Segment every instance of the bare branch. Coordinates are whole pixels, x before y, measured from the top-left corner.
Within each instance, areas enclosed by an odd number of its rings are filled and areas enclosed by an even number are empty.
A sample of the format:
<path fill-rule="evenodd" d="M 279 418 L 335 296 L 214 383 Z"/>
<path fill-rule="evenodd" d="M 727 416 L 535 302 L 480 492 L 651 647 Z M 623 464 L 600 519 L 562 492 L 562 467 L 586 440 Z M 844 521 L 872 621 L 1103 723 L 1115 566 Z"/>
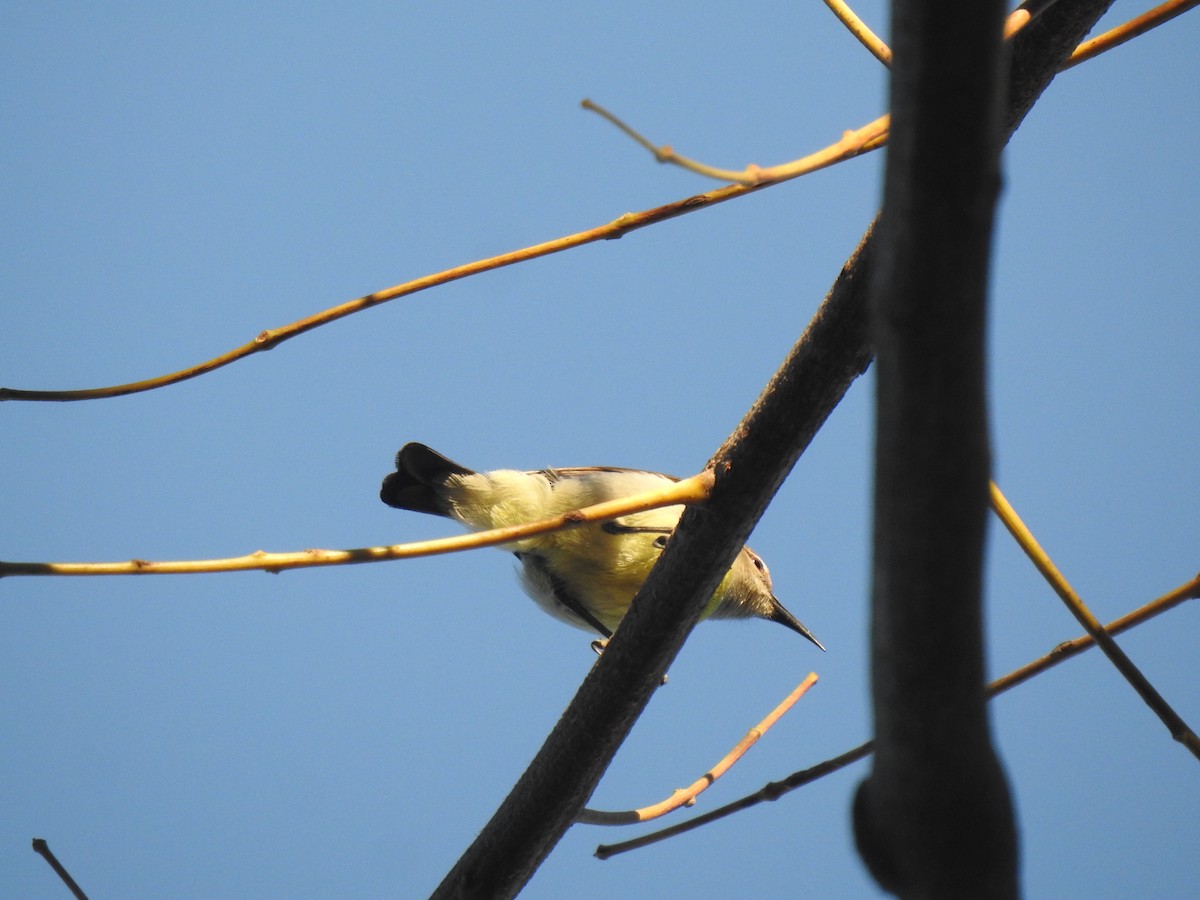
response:
<path fill-rule="evenodd" d="M 139 381 L 105 387 L 70 390 L 19 389 L 0 387 L 0 400 L 63 402 L 104 399 L 157 389 L 197 377 L 262 351 L 269 350 L 294 337 L 347 316 L 420 291 L 471 276 L 602 240 L 618 239 L 637 229 L 745 195 L 767 185 L 731 185 L 636 213 L 627 213 L 603 225 L 517 250 L 454 267 L 359 297 L 278 328 L 264 330 L 253 340 L 216 357 L 179 371 Z"/>
<path fill-rule="evenodd" d="M 827 6 L 859 42 L 877 59 L 884 65 L 890 67 L 892 59 L 892 52 L 885 42 L 874 33 L 866 24 L 849 6 L 844 0 L 824 0 Z"/>
<path fill-rule="evenodd" d="M 795 689 L 755 726 L 719 761 L 689 787 L 676 790 L 669 798 L 652 805 L 627 811 L 608 811 L 584 809 L 577 819 L 578 824 L 606 825 L 628 825 L 655 819 L 683 806 L 692 806 L 697 796 L 713 784 L 741 758 L 819 679 L 815 672 L 805 678 Z"/>
<path fill-rule="evenodd" d="M 608 121 L 653 155 L 658 162 L 674 164 L 694 173 L 717 180 L 746 184 L 753 184 L 758 181 L 752 175 L 758 168 L 752 165 L 743 171 L 720 169 L 677 154 L 670 146 L 656 146 L 636 130 L 604 107 L 586 98 L 580 104 L 582 108 L 595 113 Z"/>
<path fill-rule="evenodd" d="M 723 806 L 680 823 L 622 842 L 597 846 L 594 855 L 603 860 L 659 842 L 699 828 L 767 801 L 773 801 L 796 789 L 846 767 L 869 756 L 873 750 L 874 742 L 868 741 L 838 756 L 796 773 L 781 781 L 769 783 L 758 791 Z"/>

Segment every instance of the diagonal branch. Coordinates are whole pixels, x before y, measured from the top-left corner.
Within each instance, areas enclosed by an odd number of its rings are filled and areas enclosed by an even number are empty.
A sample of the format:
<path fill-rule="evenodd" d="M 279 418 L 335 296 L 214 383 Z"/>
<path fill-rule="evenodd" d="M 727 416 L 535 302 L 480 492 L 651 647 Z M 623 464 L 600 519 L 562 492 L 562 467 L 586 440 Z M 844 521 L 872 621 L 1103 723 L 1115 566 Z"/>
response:
<path fill-rule="evenodd" d="M 869 229 L 796 347 L 714 461 L 714 495 L 705 508 L 686 511 L 676 533 L 605 652 L 520 780 L 435 892 L 436 897 L 510 897 L 521 889 L 576 817 L 634 722 L 645 706 L 713 588 L 773 492 L 832 409 L 871 360 L 866 321 L 864 285 L 872 255 Z M 1013 131 L 1052 79 L 1059 64 L 1107 7 L 1108 0 L 1063 0 L 1031 25 L 1015 40 L 1007 122 Z"/>
<path fill-rule="evenodd" d="M 518 892 L 576 817 L 665 673 L 702 609 L 779 484 L 850 385 L 869 363 L 862 279 L 867 266 L 865 237 L 802 337 L 740 425 L 710 463 L 716 481 L 709 502 L 686 509 L 676 532 L 609 644 L 532 763 L 489 822 L 438 887 L 434 897 L 508 898 Z"/>

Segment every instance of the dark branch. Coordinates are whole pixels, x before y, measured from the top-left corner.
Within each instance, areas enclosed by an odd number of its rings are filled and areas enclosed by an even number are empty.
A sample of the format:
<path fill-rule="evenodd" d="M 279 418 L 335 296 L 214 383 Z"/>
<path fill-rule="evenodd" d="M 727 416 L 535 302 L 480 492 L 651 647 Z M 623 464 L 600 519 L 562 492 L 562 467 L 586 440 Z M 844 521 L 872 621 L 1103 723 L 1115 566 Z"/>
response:
<path fill-rule="evenodd" d="M 711 462 L 717 479 L 709 502 L 686 510 L 674 537 L 617 632 L 533 762 L 485 828 L 438 888 L 435 897 L 508 897 L 518 892 L 581 810 L 691 628 L 778 486 L 848 387 L 869 363 L 862 281 L 867 261 L 856 251 L 807 330 L 747 416 Z"/>
<path fill-rule="evenodd" d="M 32 843 L 32 849 L 43 857 L 67 887 L 78 900 L 88 900 L 87 896 L 50 849 L 47 842 L 41 838 L 33 838 Z"/>
<path fill-rule="evenodd" d="M 864 371 L 871 358 L 867 335 L 865 285 L 872 244 L 869 229 L 799 342 L 749 414 L 715 458 L 717 477 L 714 495 L 704 509 L 690 509 L 616 635 L 532 763 L 489 822 L 436 890 L 436 897 L 506 897 L 518 892 L 572 823 L 656 687 L 698 615 L 700 607 L 792 465 L 856 377 Z M 1008 113 L 1013 130 L 1052 78 L 1067 50 L 1059 54 L 1059 46 L 1073 47 L 1109 3 L 1095 0 L 1060 1 L 1059 7 L 1071 7 L 1072 16 L 1053 9 L 1017 39 L 1029 43 L 1014 69 L 1014 83 L 1021 86 Z M 1084 26 L 1074 10 L 1084 7 L 1092 17 Z"/>

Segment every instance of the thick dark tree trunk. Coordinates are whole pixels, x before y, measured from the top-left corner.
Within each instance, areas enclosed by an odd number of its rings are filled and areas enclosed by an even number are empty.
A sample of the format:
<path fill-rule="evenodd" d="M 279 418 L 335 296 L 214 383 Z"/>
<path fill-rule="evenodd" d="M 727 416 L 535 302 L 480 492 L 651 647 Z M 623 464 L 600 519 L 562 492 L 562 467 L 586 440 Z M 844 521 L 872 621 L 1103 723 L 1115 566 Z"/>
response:
<path fill-rule="evenodd" d="M 897 0 L 893 13 L 892 116 L 883 204 L 871 290 L 871 314 L 877 378 L 872 625 L 872 688 L 875 728 L 874 768 L 855 799 L 855 825 L 861 853 L 880 885 L 907 898 L 1012 897 L 1017 895 L 1016 836 L 1007 784 L 991 743 L 985 696 L 982 616 L 982 578 L 990 469 L 985 378 L 987 282 L 1003 133 L 1003 3 L 946 4 L 927 0 Z"/>

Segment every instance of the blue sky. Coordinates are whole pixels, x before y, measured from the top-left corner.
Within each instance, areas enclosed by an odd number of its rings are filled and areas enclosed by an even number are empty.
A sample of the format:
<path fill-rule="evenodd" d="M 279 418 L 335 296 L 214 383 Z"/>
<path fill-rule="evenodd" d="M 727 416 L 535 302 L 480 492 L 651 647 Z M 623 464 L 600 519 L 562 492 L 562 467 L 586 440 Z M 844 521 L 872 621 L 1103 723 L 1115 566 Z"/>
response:
<path fill-rule="evenodd" d="M 653 160 L 577 103 L 588 96 L 679 151 L 728 167 L 784 161 L 822 146 L 884 111 L 885 75 L 818 3 L 762 3 L 750 11 L 617 2 L 583 9 L 567 5 L 271 4 L 6 4 L 1 8 L 0 385 L 68 389 L 135 380 L 196 363 L 324 307 L 439 269 L 584 229 L 713 186 Z M 66 893 L 28 843 L 43 836 L 92 896 L 422 896 L 434 887 L 522 772 L 592 662 L 586 636 L 542 614 L 519 590 L 508 556 L 480 553 L 335 570 L 148 578 L 5 580 L 0 597 L 0 895 L 56 899 Z M 390 543 L 455 533 L 453 524 L 383 507 L 376 490 L 400 444 L 418 439 L 475 468 L 612 464 L 687 474 L 699 468 L 737 422 L 806 323 L 877 207 L 882 157 L 878 155 L 606 243 L 456 283 L 352 317 L 208 376 L 156 392 L 97 403 L 2 405 L 5 501 L 0 558 L 44 560 L 164 559 Z M 1184 581 L 1200 568 L 1200 445 L 1195 157 L 1200 119 L 1194 59 L 1200 16 L 1192 15 L 1057 79 L 1007 151 L 991 318 L 991 413 L 998 483 L 1098 615 L 1107 621 Z M 649 804 L 696 778 L 814 667 L 822 681 L 697 807 L 703 812 L 869 738 L 865 656 L 871 377 L 854 385 L 761 521 L 752 543 L 771 565 L 780 597 L 828 646 L 827 655 L 769 623 L 708 623 L 697 629 L 597 792 L 593 806 L 612 809 Z M 1017 799 L 1028 896 L 1188 897 L 1200 877 L 1192 827 L 1200 795 L 1196 764 L 1094 652 L 997 700 L 992 722 Z M 832 898 L 876 895 L 851 846 L 848 803 L 865 763 L 782 799 L 681 838 L 603 863 L 591 851 L 641 831 L 573 827 L 527 888 L 526 897 L 808 895 Z M 988 564 L 989 672 L 1005 673 L 1081 631 L 995 523 Z M 1194 727 L 1200 720 L 1194 663 L 1200 616 L 1193 603 L 1121 639 L 1132 657 Z M 1145 8 L 1117 2 L 1112 23 Z M 859 9 L 878 25 L 881 3 Z"/>

